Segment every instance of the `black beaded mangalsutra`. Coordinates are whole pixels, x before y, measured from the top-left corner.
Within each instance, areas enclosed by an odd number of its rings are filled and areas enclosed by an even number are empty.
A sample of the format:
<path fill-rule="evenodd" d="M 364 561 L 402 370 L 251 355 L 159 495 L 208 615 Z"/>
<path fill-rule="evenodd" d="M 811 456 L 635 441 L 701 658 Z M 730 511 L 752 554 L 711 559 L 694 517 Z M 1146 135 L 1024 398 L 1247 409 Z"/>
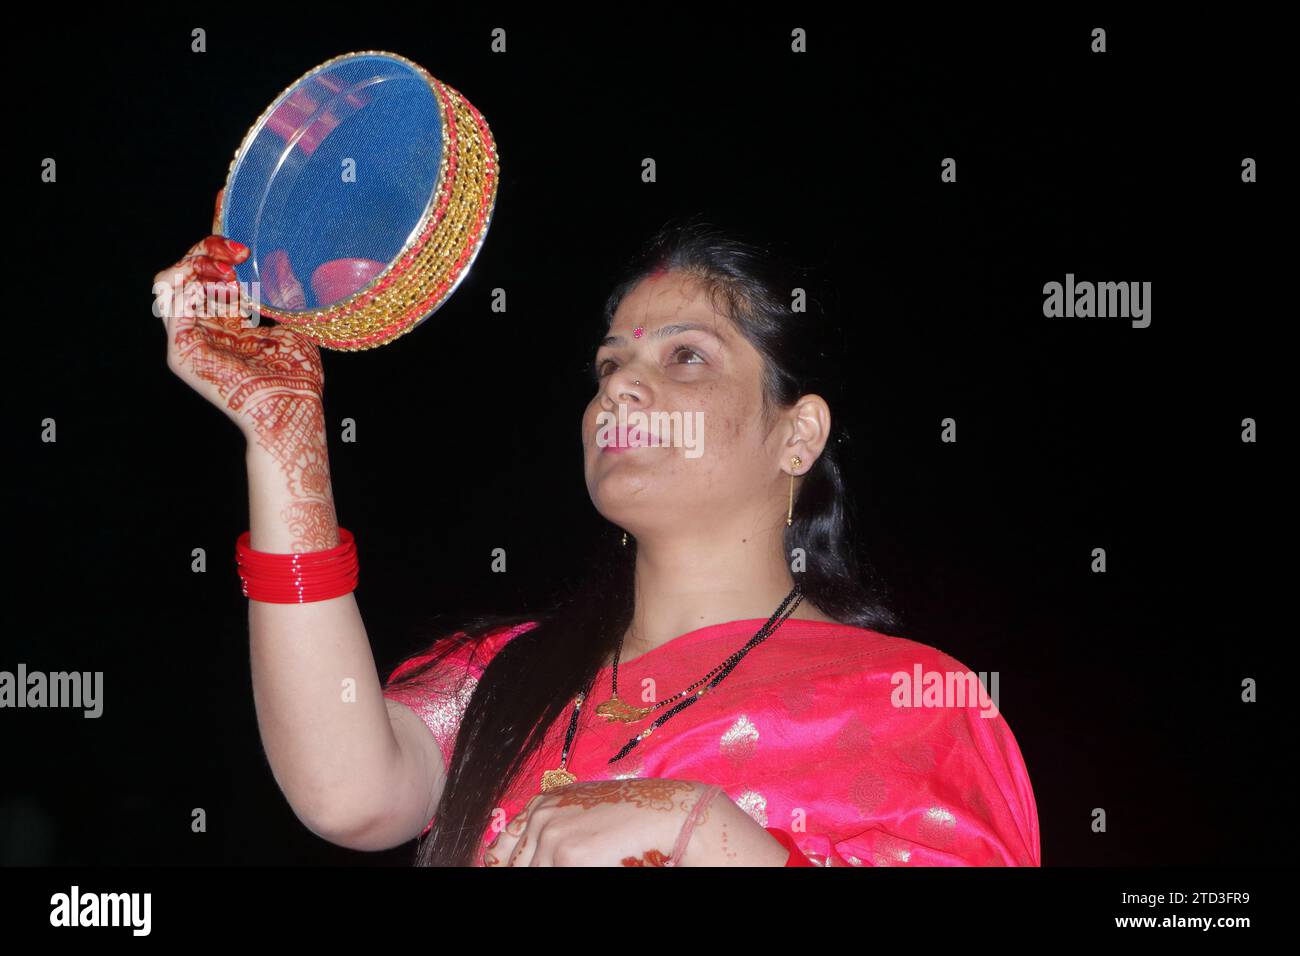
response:
<path fill-rule="evenodd" d="M 614 696 L 598 708 L 597 713 L 608 719 L 629 722 L 639 719 L 679 698 L 684 698 L 661 715 L 646 729 L 631 739 L 608 763 L 612 764 L 623 758 L 642 741 L 678 713 L 696 702 L 707 692 L 722 682 L 751 650 L 774 633 L 794 611 L 802 600 L 802 584 L 797 583 L 771 617 L 745 645 L 686 689 L 649 708 L 632 708 L 617 699 L 617 652 L 615 657 L 613 683 Z M 574 708 L 567 732 L 559 768 L 547 771 L 542 775 L 541 788 L 542 792 L 574 782 L 578 779 L 565 768 L 577 729 L 581 707 L 594 682 L 574 698 Z"/>

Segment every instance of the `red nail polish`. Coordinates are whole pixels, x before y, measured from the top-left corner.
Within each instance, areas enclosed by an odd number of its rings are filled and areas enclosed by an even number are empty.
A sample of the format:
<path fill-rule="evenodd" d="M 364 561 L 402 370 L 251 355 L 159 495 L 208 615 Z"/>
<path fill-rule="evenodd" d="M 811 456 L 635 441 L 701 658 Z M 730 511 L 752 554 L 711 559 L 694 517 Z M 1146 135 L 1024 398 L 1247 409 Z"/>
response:
<path fill-rule="evenodd" d="M 237 255 L 243 254 L 244 252 L 248 251 L 246 246 L 232 239 L 227 239 L 226 244 L 231 251 Z"/>
<path fill-rule="evenodd" d="M 220 260 L 216 260 L 217 269 L 224 274 L 230 275 L 234 275 L 236 271 L 233 266 L 226 262 Z"/>

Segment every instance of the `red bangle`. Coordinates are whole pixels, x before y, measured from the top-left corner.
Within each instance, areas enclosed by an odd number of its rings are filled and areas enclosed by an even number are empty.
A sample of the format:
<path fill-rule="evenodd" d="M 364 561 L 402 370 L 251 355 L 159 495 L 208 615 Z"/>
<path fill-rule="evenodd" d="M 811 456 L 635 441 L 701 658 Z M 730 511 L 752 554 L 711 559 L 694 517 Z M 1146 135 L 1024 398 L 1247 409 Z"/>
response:
<path fill-rule="evenodd" d="M 354 536 L 344 528 L 338 528 L 340 544 L 329 550 L 286 554 L 257 551 L 250 548 L 250 532 L 241 533 L 236 543 L 236 558 L 243 594 L 250 599 L 271 603 L 308 603 L 331 599 L 355 590 L 358 579 L 358 565 Z"/>
<path fill-rule="evenodd" d="M 789 856 L 784 866 L 788 867 L 809 866 L 816 866 L 799 849 L 793 837 L 783 829 L 772 827 L 764 828 L 789 851 Z"/>

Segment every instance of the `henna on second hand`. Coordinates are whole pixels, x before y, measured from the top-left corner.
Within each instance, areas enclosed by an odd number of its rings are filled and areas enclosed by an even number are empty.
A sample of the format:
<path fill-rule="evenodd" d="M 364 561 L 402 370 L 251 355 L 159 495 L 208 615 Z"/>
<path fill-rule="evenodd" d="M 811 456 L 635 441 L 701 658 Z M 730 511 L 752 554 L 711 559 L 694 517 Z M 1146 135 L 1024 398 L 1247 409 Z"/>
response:
<path fill-rule="evenodd" d="M 570 793 L 562 789 L 557 795 L 555 806 L 575 805 L 587 809 L 603 803 L 629 803 L 643 809 L 651 809 L 662 812 L 672 812 L 680 808 L 676 797 L 692 792 L 694 788 L 690 782 L 670 779 L 647 778 L 603 781 L 593 781 L 582 787 L 574 788 Z"/>
<path fill-rule="evenodd" d="M 521 854 L 523 850 L 527 845 L 529 837 L 525 834 L 520 840 L 515 849 L 512 853 L 507 866 L 514 867 L 515 861 Z"/>
<path fill-rule="evenodd" d="M 623 866 L 640 867 L 650 866 L 655 867 L 665 867 L 670 856 L 657 849 L 651 849 L 644 852 L 643 857 L 625 857 L 621 862 Z"/>
<path fill-rule="evenodd" d="M 722 856 L 729 859 L 733 859 L 737 857 L 737 853 L 733 850 L 729 849 L 728 844 L 728 840 L 727 825 L 724 820 L 722 824 L 720 836 L 720 844 Z"/>
<path fill-rule="evenodd" d="M 554 806 L 578 806 L 584 809 L 590 809 L 602 804 L 627 803 L 639 808 L 665 812 L 685 811 L 690 807 L 689 798 L 696 788 L 688 781 L 653 778 L 592 781 L 580 787 L 564 788 L 555 795 Z M 627 856 L 620 861 L 622 866 L 666 866 L 671 856 L 658 849 L 648 849 L 640 856 Z M 532 804 L 539 799 L 539 794 L 502 829 L 514 836 L 523 833 Z M 492 851 L 501 839 L 499 833 L 488 846 L 484 858 L 485 866 L 499 865 L 500 860 Z M 512 866 L 528 842 L 525 834 L 512 852 L 506 866 Z M 708 822 L 710 808 L 706 807 L 697 815 L 697 826 Z"/>

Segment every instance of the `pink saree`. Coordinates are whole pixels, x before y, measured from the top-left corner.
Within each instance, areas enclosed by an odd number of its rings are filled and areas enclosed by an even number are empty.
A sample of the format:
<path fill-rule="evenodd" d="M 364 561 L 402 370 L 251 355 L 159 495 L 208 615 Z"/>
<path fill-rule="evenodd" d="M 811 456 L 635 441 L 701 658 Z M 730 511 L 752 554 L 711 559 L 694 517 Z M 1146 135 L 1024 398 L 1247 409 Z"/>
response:
<path fill-rule="evenodd" d="M 999 711 L 974 696 L 956 697 L 951 675 L 969 675 L 967 668 L 941 651 L 919 643 L 845 625 L 791 618 L 772 636 L 752 650 L 722 683 L 678 714 L 614 765 L 607 761 L 646 724 L 608 723 L 584 705 L 567 767 L 580 779 L 665 778 L 715 783 L 761 826 L 785 831 L 815 866 L 1041 866 L 1035 797 L 1017 742 Z M 620 698 L 642 707 L 691 685 L 751 638 L 766 619 L 731 621 L 690 631 L 620 667 Z M 534 621 L 493 632 L 472 664 L 462 648 L 415 684 L 392 688 L 393 681 L 428 657 L 420 655 L 403 662 L 390 676 L 383 696 L 411 707 L 427 724 L 449 765 L 460 719 L 488 659 L 507 641 L 536 625 Z M 545 745 L 502 804 L 509 819 L 539 790 L 542 770 L 558 767 L 569 711 L 549 729 Z M 611 669 L 601 671 L 589 702 L 603 701 L 611 695 Z M 929 674 L 948 679 L 949 695 L 940 694 Z M 489 827 L 482 840 L 476 865 L 495 834 Z"/>

